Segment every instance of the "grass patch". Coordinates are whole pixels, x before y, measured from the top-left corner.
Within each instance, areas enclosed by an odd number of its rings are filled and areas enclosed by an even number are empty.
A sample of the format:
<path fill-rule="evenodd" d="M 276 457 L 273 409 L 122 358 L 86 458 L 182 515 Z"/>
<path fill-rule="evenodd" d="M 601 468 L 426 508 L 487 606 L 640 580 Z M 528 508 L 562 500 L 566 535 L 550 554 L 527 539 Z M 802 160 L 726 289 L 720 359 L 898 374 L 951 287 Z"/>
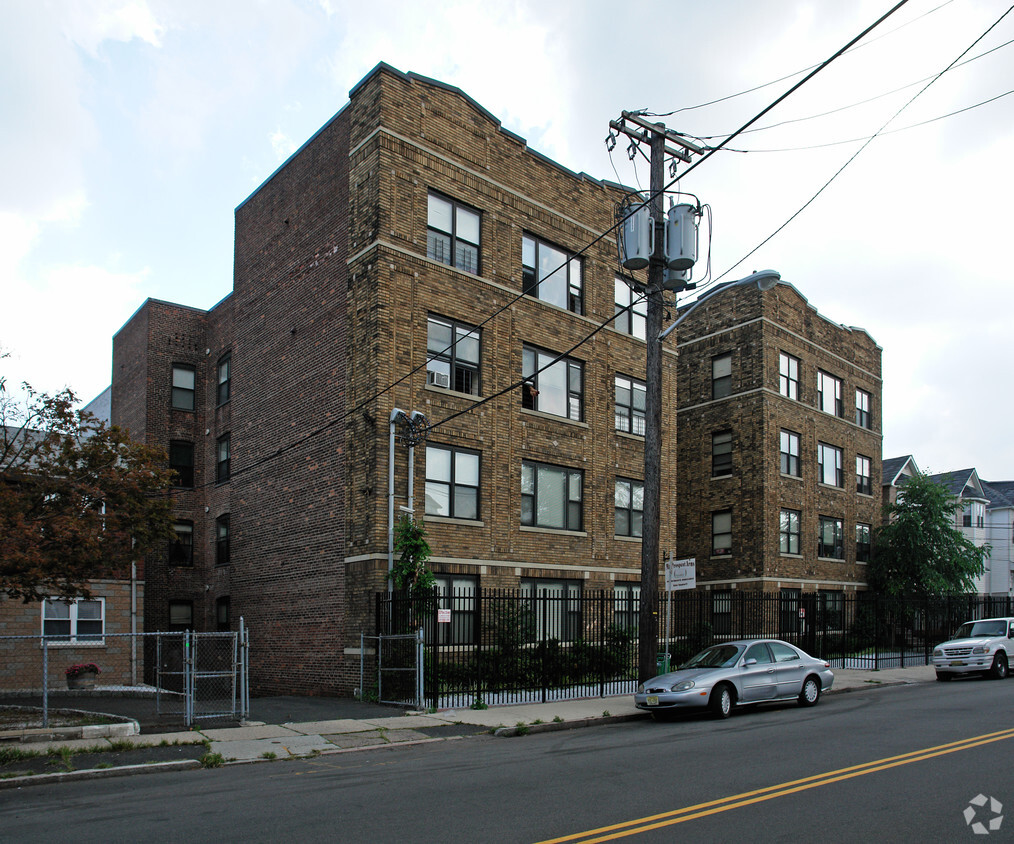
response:
<path fill-rule="evenodd" d="M 529 726 L 525 722 L 521 721 L 516 723 L 516 727 L 517 735 L 527 735 L 529 732 Z"/>
<path fill-rule="evenodd" d="M 277 753 L 270 751 L 266 751 L 262 754 L 262 758 L 269 760 L 273 760 L 277 759 Z"/>
<path fill-rule="evenodd" d="M 224 757 L 219 753 L 208 752 L 199 760 L 202 767 L 207 768 L 216 768 L 224 766 L 225 761 Z"/>

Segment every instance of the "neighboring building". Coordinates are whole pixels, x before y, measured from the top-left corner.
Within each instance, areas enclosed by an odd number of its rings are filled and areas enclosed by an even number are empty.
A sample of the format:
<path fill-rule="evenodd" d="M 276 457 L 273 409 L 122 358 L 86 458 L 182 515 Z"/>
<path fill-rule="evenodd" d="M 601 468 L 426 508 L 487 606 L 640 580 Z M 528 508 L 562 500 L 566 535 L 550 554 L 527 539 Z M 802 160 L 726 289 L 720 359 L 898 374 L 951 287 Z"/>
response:
<path fill-rule="evenodd" d="M 42 687 L 43 654 L 39 639 L 8 639 L 4 637 L 47 637 L 49 647 L 48 666 L 49 685 L 58 689 L 64 682 L 64 670 L 71 664 L 92 662 L 100 666 L 102 684 L 127 685 L 137 680 L 136 650 L 125 635 L 143 629 L 143 566 L 137 572 L 108 570 L 84 582 L 90 596 L 69 601 L 53 597 L 42 601 L 25 602 L 0 592 L 0 687 L 7 689 L 37 689 Z M 41 439 L 41 434 L 5 426 L 0 432 L 0 455 L 6 452 L 5 443 L 15 447 L 26 438 Z M 6 472 L 4 482 L 13 482 Z"/>
<path fill-rule="evenodd" d="M 922 474 L 911 454 L 900 457 L 883 459 L 882 478 L 882 497 L 881 502 L 884 514 L 881 521 L 887 522 L 886 508 L 897 501 L 899 489 L 911 477 Z"/>
<path fill-rule="evenodd" d="M 864 589 L 874 526 L 880 521 L 881 491 L 876 484 L 882 473 L 881 349 L 864 330 L 837 325 L 819 314 L 793 286 L 781 282 L 769 293 L 741 286 L 718 293 L 686 319 L 678 332 L 679 371 L 677 394 L 680 432 L 675 476 L 677 491 L 677 554 L 697 559 L 697 584 L 716 592 L 716 604 L 733 588 L 779 594 L 789 608 L 802 592 L 820 592 L 828 609 L 841 605 L 843 592 Z"/>
<path fill-rule="evenodd" d="M 991 549 L 989 563 L 990 572 L 989 595 L 1014 595 L 1014 481 L 999 481 L 993 482 L 981 481 L 982 491 L 989 499 L 986 509 L 986 536 Z"/>
<path fill-rule="evenodd" d="M 964 469 L 927 476 L 929 480 L 945 487 L 949 493 L 957 499 L 955 514 L 955 527 L 961 530 L 964 536 L 979 548 L 987 544 L 986 507 L 989 501 L 975 469 Z M 985 573 L 975 580 L 975 592 L 979 594 L 991 594 L 991 557 L 987 556 L 985 563 Z M 1004 574 L 1001 579 L 1006 582 L 1007 578 Z M 1006 595 L 1006 587 L 1002 593 Z"/>
<path fill-rule="evenodd" d="M 630 287 L 617 275 L 616 241 L 604 238 L 624 190 L 563 168 L 532 150 L 460 90 L 380 64 L 351 91 L 349 103 L 236 209 L 234 291 L 209 311 L 148 299 L 113 339 L 112 419 L 146 442 L 164 446 L 179 480 L 174 491 L 177 539 L 161 558 L 148 560 L 145 606 L 147 629 L 230 629 L 242 615 L 252 632 L 252 683 L 259 692 L 348 693 L 360 684 L 359 633 L 373 633 L 375 594 L 387 588 L 389 513 L 408 504 L 406 429 L 393 410 L 424 413 L 431 426 L 426 441 L 415 448 L 414 506 L 424 520 L 439 586 L 541 588 L 562 595 L 607 588 L 624 598 L 638 594 L 643 481 L 645 330 L 641 305 L 598 334 L 593 332 L 630 301 Z M 852 365 L 806 344 L 795 353 L 826 364 L 879 399 L 879 351 L 867 338 L 844 353 L 864 358 Z M 674 547 L 675 486 L 663 489 L 661 545 Z M 874 472 L 879 464 L 879 410 L 875 427 L 861 441 Z M 666 465 L 677 459 L 671 423 L 661 443 Z M 396 432 L 393 498 L 389 498 L 389 451 L 392 426 Z M 775 309 L 795 306 L 786 287 L 766 301 Z M 662 392 L 671 402 L 676 387 L 670 354 Z M 835 584 L 861 582 L 849 562 Z M 855 520 L 843 491 L 834 513 Z M 765 523 L 777 548 L 777 508 Z M 844 421 L 835 442 L 851 444 Z"/>

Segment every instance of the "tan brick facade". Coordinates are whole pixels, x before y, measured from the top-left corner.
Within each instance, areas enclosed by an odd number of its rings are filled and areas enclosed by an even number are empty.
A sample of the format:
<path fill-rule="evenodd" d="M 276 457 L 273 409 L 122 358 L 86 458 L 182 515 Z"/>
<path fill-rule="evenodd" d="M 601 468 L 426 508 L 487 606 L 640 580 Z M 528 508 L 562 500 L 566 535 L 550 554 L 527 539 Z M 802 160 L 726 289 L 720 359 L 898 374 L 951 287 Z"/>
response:
<path fill-rule="evenodd" d="M 865 331 L 836 325 L 815 311 L 793 286 L 782 283 L 767 293 L 748 286 L 721 291 L 691 314 L 678 331 L 679 369 L 679 443 L 677 469 L 680 556 L 696 556 L 699 586 L 715 589 L 838 591 L 865 587 L 865 565 L 856 561 L 856 525 L 879 525 L 882 422 L 881 350 Z M 841 417 L 820 410 L 817 399 L 818 371 L 841 382 Z M 821 482 L 818 472 L 818 447 L 822 444 L 841 450 L 841 485 Z M 842 521 L 842 551 L 819 556 L 818 535 L 820 517 Z M 712 513 L 731 510 L 732 544 L 730 554 L 713 554 Z M 712 359 L 731 354 L 732 385 L 729 396 L 712 398 Z M 712 462 L 712 433 L 732 433 L 732 470 L 715 474 Z M 798 553 L 781 553 L 780 540 L 782 509 L 799 513 Z M 800 474 L 782 474 L 780 432 L 798 434 Z M 779 363 L 783 352 L 797 361 L 798 389 L 796 400 L 781 394 Z M 857 492 L 856 455 L 870 458 L 870 493 Z M 855 399 L 857 388 L 870 395 L 869 428 L 856 424 Z"/>
<path fill-rule="evenodd" d="M 241 615 L 252 630 L 252 685 L 261 692 L 349 693 L 359 684 L 359 635 L 374 632 L 374 595 L 387 587 L 390 418 L 395 408 L 424 413 L 430 426 L 426 443 L 415 448 L 414 506 L 425 523 L 436 573 L 470 575 L 480 587 L 517 587 L 525 577 L 574 580 L 591 590 L 640 579 L 640 539 L 615 535 L 615 480 L 644 478 L 643 438 L 615 430 L 615 377 L 645 378 L 645 341 L 601 325 L 615 315 L 616 240 L 600 236 L 612 226 L 620 188 L 565 169 L 534 152 L 467 96 L 438 82 L 379 66 L 350 93 L 350 102 L 237 209 L 234 293 L 208 313 L 149 301 L 115 338 L 112 418 L 160 445 L 175 437 L 193 439 L 199 456 L 194 489 L 177 492 L 178 515 L 194 524 L 194 563 L 187 568 L 149 559 L 147 613 L 163 626 L 169 601 L 192 601 L 195 628 L 214 629 L 216 606 L 228 597 L 232 627 Z M 564 530 L 522 526 L 522 468 L 525 461 L 581 474 L 581 525 Z M 426 515 L 427 444 L 479 453 L 478 519 Z M 521 406 L 524 346 L 568 356 L 581 365 L 581 412 L 577 420 Z M 475 395 L 427 383 L 427 327 L 430 317 L 454 321 L 482 332 Z M 577 312 L 522 295 L 524 236 L 581 256 L 583 307 Z M 432 193 L 479 214 L 478 274 L 427 257 L 428 202 Z M 189 415 L 169 410 L 169 369 L 178 358 L 197 368 L 199 407 Z M 664 361 L 662 467 L 677 465 L 675 354 Z M 660 546 L 665 551 L 682 549 L 675 532 L 677 515 L 695 524 L 672 484 L 662 484 Z M 408 504 L 408 450 L 399 429 L 394 468 L 396 509 Z M 215 442 L 227 432 L 231 436 L 232 474 L 227 483 L 215 483 Z M 230 515 L 231 564 L 215 566 L 215 520 Z M 216 365 L 230 353 L 233 392 L 225 405 L 216 402 Z M 758 528 L 757 542 L 770 542 L 771 513 L 757 502 L 747 525 Z M 769 436 L 777 409 L 768 402 L 754 441 L 743 440 L 741 456 Z M 777 361 L 756 361 L 755 380 L 777 374 Z M 700 492 L 693 506 L 711 508 L 724 491 Z M 738 554 L 735 565 L 757 567 L 759 551 Z"/>

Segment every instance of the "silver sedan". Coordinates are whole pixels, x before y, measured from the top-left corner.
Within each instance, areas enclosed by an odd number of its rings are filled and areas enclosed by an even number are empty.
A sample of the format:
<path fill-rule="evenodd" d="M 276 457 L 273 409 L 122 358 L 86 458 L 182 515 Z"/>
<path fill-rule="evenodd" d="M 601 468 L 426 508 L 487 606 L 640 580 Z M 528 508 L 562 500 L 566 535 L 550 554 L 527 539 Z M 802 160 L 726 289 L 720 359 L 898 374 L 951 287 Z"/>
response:
<path fill-rule="evenodd" d="M 828 662 L 816 659 L 791 644 L 774 639 L 753 639 L 716 644 L 700 652 L 677 670 L 657 676 L 639 685 L 635 694 L 635 705 L 657 717 L 682 710 L 707 707 L 719 718 L 728 718 L 734 706 L 776 701 L 797 700 L 801 706 L 815 706 L 821 694 L 832 687 L 834 677 Z"/>

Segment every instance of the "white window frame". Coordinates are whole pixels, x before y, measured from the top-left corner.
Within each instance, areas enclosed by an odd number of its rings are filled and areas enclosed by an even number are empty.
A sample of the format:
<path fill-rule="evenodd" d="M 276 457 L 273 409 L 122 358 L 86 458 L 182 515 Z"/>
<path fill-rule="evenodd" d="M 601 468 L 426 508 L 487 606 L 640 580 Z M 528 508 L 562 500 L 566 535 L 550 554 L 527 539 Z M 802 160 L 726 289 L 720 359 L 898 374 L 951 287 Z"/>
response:
<path fill-rule="evenodd" d="M 823 412 L 841 418 L 843 414 L 842 394 L 843 384 L 842 379 L 818 369 L 817 378 L 818 408 Z"/>
<path fill-rule="evenodd" d="M 615 276 L 614 285 L 615 313 L 614 328 L 620 332 L 642 340 L 646 340 L 647 297 L 636 292 L 626 280 L 620 276 Z"/>
<path fill-rule="evenodd" d="M 821 484 L 838 488 L 844 488 L 843 471 L 843 449 L 839 447 L 823 442 L 818 442 L 818 479 Z M 826 455 L 832 457 L 830 461 L 825 459 Z"/>
<path fill-rule="evenodd" d="M 43 600 L 40 605 L 40 633 L 47 641 L 49 647 L 72 646 L 97 647 L 105 645 L 106 620 L 105 603 L 105 597 L 80 598 L 67 600 L 56 597 L 51 597 Z M 88 603 L 98 603 L 100 610 L 101 633 L 96 638 L 79 638 L 78 627 L 79 621 L 78 614 L 79 606 L 81 602 Z M 69 611 L 69 639 L 59 638 L 52 634 L 46 635 L 46 611 L 47 605 L 62 603 L 67 604 Z M 80 619 L 84 621 L 95 621 L 95 619 Z M 96 634 L 83 634 L 90 637 Z"/>
<path fill-rule="evenodd" d="M 779 359 L 779 390 L 780 394 L 793 400 L 798 400 L 799 394 L 799 359 L 784 352 L 780 352 Z"/>

